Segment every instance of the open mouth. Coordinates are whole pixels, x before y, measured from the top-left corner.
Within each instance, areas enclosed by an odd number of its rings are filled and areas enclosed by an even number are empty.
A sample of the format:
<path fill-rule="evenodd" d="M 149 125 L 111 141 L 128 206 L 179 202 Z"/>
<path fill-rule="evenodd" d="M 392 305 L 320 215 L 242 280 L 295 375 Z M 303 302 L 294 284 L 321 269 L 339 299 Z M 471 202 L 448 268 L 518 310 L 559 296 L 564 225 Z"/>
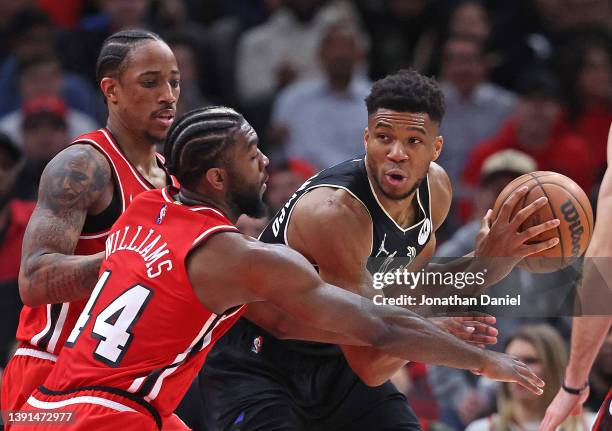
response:
<path fill-rule="evenodd" d="M 405 183 L 407 179 L 406 175 L 402 172 L 395 170 L 394 170 L 387 172 L 385 175 L 386 180 L 392 185 L 395 186 L 400 186 Z"/>

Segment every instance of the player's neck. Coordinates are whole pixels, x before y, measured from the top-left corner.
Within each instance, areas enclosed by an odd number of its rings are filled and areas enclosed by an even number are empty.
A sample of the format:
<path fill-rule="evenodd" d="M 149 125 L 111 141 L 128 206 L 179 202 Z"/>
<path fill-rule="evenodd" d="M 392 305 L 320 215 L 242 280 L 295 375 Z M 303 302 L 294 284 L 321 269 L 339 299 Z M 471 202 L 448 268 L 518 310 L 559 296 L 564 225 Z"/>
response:
<path fill-rule="evenodd" d="M 382 194 L 377 192 L 377 198 L 392 219 L 400 226 L 405 229 L 415 223 L 417 215 L 417 202 L 415 198 L 415 191 L 409 196 L 400 200 L 389 199 Z"/>
<path fill-rule="evenodd" d="M 152 171 L 157 168 L 157 162 L 155 154 L 155 142 L 147 139 L 143 136 L 138 136 L 132 131 L 126 128 L 121 121 L 109 116 L 106 127 L 113 136 L 129 161 L 146 177 L 152 176 Z"/>
<path fill-rule="evenodd" d="M 240 215 L 240 211 L 222 199 L 216 199 L 210 196 L 205 195 L 201 193 L 188 190 L 183 187 L 181 187 L 178 194 L 174 197 L 182 203 L 188 205 L 200 205 L 213 207 L 222 211 L 228 218 L 234 225 Z"/>
<path fill-rule="evenodd" d="M 397 224 L 403 228 L 406 228 L 414 224 L 418 213 L 417 208 L 418 203 L 415 198 L 416 190 L 406 197 L 402 199 L 392 199 L 386 196 L 375 181 L 371 179 L 367 165 L 366 164 L 366 169 L 368 172 L 368 178 L 377 200 L 387 213 Z"/>

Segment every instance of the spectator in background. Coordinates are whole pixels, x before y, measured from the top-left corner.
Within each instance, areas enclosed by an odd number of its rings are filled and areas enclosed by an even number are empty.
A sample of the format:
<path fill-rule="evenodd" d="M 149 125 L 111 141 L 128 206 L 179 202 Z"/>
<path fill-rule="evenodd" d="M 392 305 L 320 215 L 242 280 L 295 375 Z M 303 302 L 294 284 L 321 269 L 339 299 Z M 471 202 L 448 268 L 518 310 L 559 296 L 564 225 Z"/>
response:
<path fill-rule="evenodd" d="M 6 133 L 20 146 L 23 142 L 23 127 L 24 113 L 23 106 L 27 105 L 30 100 L 43 98 L 53 101 L 47 103 L 61 104 L 65 115 L 68 137 L 70 139 L 97 128 L 98 124 L 95 120 L 84 113 L 68 106 L 66 102 L 61 96 L 64 77 L 59 60 L 53 55 L 49 53 L 34 56 L 21 61 L 18 68 L 18 84 L 20 99 L 24 101 L 22 107 L 0 118 L 0 131 Z"/>
<path fill-rule="evenodd" d="M 600 180 L 607 165 L 606 152 L 607 135 L 612 118 L 612 42 L 609 34 L 595 33 L 589 37 L 576 40 L 573 45 L 561 53 L 562 58 L 559 69 L 561 73 L 566 105 L 563 115 L 563 125 L 568 133 L 573 131 L 582 137 L 588 142 L 590 151 L 594 154 L 598 177 Z"/>
<path fill-rule="evenodd" d="M 503 384 L 498 396 L 498 413 L 474 422 L 467 427 L 466 431 L 536 431 L 545 413 L 546 409 L 560 388 L 567 362 L 567 349 L 562 338 L 555 329 L 547 325 L 537 325 L 533 326 L 525 326 L 509 339 L 506 345 L 505 352 L 528 364 L 546 383 L 543 394 L 539 396 L 534 395 L 516 385 Z M 585 413 L 582 415 L 570 418 L 563 425 L 563 431 L 586 431 L 591 429 L 596 416 L 592 413 Z"/>
<path fill-rule="evenodd" d="M 452 12 L 449 20 L 448 31 L 451 37 L 456 36 L 471 37 L 484 43 L 489 39 L 491 30 L 491 23 L 486 9 L 481 1 L 477 0 L 464 0 L 459 2 Z"/>
<path fill-rule="evenodd" d="M 298 188 L 308 179 L 316 173 L 314 167 L 304 160 L 296 159 L 289 159 L 277 165 L 270 169 L 270 175 L 267 184 L 267 191 L 265 195 L 265 199 L 268 206 L 270 214 L 276 214 L 280 209 L 289 199 Z"/>
<path fill-rule="evenodd" d="M 437 53 L 441 48 L 446 30 L 447 18 L 448 14 L 445 3 L 433 0 L 397 0 L 379 1 L 357 0 L 356 3 L 364 25 L 371 39 L 370 70 L 369 76 L 375 80 L 402 69 L 412 68 L 422 73 L 430 75 L 436 69 Z"/>
<path fill-rule="evenodd" d="M 320 169 L 326 168 L 363 152 L 363 124 L 367 123 L 367 114 L 364 100 L 369 92 L 371 83 L 356 72 L 356 68 L 363 56 L 364 50 L 357 33 L 351 26 L 338 23 L 330 25 L 324 32 L 319 45 L 319 63 L 323 72 L 323 77 L 296 83 L 284 89 L 279 95 L 274 105 L 272 114 L 270 140 L 276 139 L 278 144 L 282 145 L 281 151 L 288 157 L 304 159 Z M 274 151 L 269 151 L 273 160 L 275 156 Z"/>
<path fill-rule="evenodd" d="M 269 220 L 268 215 L 259 218 L 255 218 L 242 214 L 236 222 L 236 226 L 242 234 L 248 235 L 257 239 L 266 226 Z"/>
<path fill-rule="evenodd" d="M 236 81 L 239 99 L 244 103 L 250 105 L 269 102 L 278 91 L 296 79 L 304 79 L 313 78 L 318 72 L 317 47 L 322 34 L 328 25 L 342 18 L 342 10 L 332 2 L 326 5 L 320 0 L 285 0 L 284 5 L 270 16 L 267 22 L 244 33 L 238 42 L 236 64 Z"/>
<path fill-rule="evenodd" d="M 151 0 L 99 0 L 100 10 L 97 14 L 86 16 L 82 19 L 78 29 L 64 35 L 61 40 L 61 47 L 62 63 L 71 71 L 79 74 L 90 80 L 90 84 L 96 88 L 98 84 L 95 80 L 94 74 L 97 57 L 104 40 L 113 33 L 125 29 L 135 28 L 148 29 L 149 25 L 148 19 L 151 7 Z M 101 122 L 106 121 L 106 108 L 101 111 Z"/>
<path fill-rule="evenodd" d="M 20 80 L 20 66 L 33 57 L 44 56 L 54 56 L 56 37 L 56 31 L 47 15 L 37 10 L 24 10 L 15 16 L 12 27 L 12 52 L 0 66 L 0 117 L 18 109 L 24 100 L 19 88 Z M 86 80 L 72 73 L 67 73 L 62 75 L 60 88 L 61 94 L 70 106 L 95 118 L 100 114 L 100 100 Z M 42 76 L 39 86 L 45 83 L 46 78 Z"/>
<path fill-rule="evenodd" d="M 456 231 L 452 237 L 436 250 L 436 257 L 453 258 L 467 255 L 474 249 L 475 239 L 481 227 L 481 219 L 488 209 L 492 207 L 497 197 L 506 185 L 521 175 L 536 170 L 536 160 L 519 151 L 508 149 L 490 155 L 484 162 L 479 177 L 479 186 L 475 194 L 476 208 L 473 220 Z M 438 401 L 441 420 L 456 430 L 462 430 L 473 420 L 492 410 L 494 396 L 488 387 L 479 385 L 478 378 L 471 373 L 439 366 L 428 366 L 430 385 Z M 498 292 L 507 291 L 509 286 L 520 286 L 524 288 L 525 302 L 529 301 L 536 293 L 533 289 L 532 274 L 516 268 L 503 280 L 488 289 L 493 296 Z M 497 325 L 500 340 L 515 330 L 520 323 L 515 319 L 498 319 Z"/>
<path fill-rule="evenodd" d="M 22 304 L 19 296 L 18 283 L 22 242 L 27 223 L 34 208 L 35 202 L 16 200 L 17 190 L 17 185 L 22 186 L 17 180 L 24 163 L 22 150 L 6 135 L 0 134 L 0 184 L 0 315 L 2 319 L 0 326 L 0 368 L 4 367 L 8 360 L 8 355 L 15 340 L 15 334 Z"/>
<path fill-rule="evenodd" d="M 612 18 L 612 10 L 608 0 L 532 0 L 528 1 L 514 1 L 486 2 L 496 7 L 495 15 L 498 19 L 493 28 L 492 45 L 498 55 L 491 76 L 492 80 L 508 88 L 516 88 L 517 80 L 526 69 L 544 65 L 550 65 L 556 54 L 570 49 L 568 43 L 582 38 L 584 29 L 595 26 L 600 26 L 608 29 Z"/>
<path fill-rule="evenodd" d="M 11 52 L 11 42 L 12 24 L 15 16 L 22 10 L 32 8 L 34 4 L 34 0 L 4 0 L 0 2 L 0 63 L 2 63 Z"/>
<path fill-rule="evenodd" d="M 191 110 L 212 104 L 202 93 L 199 83 L 199 75 L 198 50 L 197 46 L 190 37 L 186 35 L 177 34 L 164 38 L 175 55 L 179 69 L 181 81 L 181 97 L 177 103 L 176 114 L 177 117 Z"/>
<path fill-rule="evenodd" d="M 68 134 L 66 116 L 66 105 L 59 99 L 51 97 L 34 98 L 23 106 L 23 121 L 22 125 L 23 141 L 23 149 L 25 156 L 25 166 L 19 178 L 18 196 L 23 199 L 36 199 L 40 177 L 46 165 L 54 156 L 68 145 L 70 141 Z"/>
<path fill-rule="evenodd" d="M 469 155 L 464 173 L 464 179 L 467 185 L 477 185 L 482 163 L 489 155 L 504 149 L 515 149 L 523 152 L 536 159 L 538 170 L 551 170 L 565 175 L 573 179 L 588 193 L 593 185 L 594 162 L 591 153 L 587 151 L 588 143 L 578 135 L 567 133 L 560 126 L 561 105 L 559 101 L 559 88 L 554 76 L 542 71 L 530 71 L 523 78 L 519 87 L 519 97 L 514 114 L 514 118 L 506 122 L 496 135 L 478 144 Z"/>
<path fill-rule="evenodd" d="M 445 139 L 445 144 L 439 162 L 446 170 L 453 184 L 458 184 L 468 155 L 477 143 L 495 134 L 504 121 L 512 114 L 516 100 L 515 95 L 500 87 L 487 81 L 488 63 L 483 40 L 469 36 L 452 36 L 446 42 L 443 52 L 440 86 L 444 94 L 447 108 L 446 115 L 441 126 L 441 132 Z"/>

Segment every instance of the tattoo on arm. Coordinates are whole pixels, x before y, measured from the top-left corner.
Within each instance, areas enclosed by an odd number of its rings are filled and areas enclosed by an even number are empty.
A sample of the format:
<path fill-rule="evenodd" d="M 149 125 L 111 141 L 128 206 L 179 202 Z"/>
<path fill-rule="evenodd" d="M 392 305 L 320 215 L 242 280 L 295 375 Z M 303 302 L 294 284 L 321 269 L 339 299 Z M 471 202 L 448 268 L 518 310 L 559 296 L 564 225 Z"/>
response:
<path fill-rule="evenodd" d="M 89 207 L 98 200 L 111 182 L 111 173 L 109 165 L 104 156 L 91 147 L 84 145 L 75 145 L 61 152 L 46 167 L 41 178 L 37 205 L 28 225 L 24 238 L 20 282 L 20 292 L 25 303 L 36 305 L 71 301 L 86 297 L 95 284 L 101 260 L 101 254 L 90 256 L 72 256 L 80 235 Z"/>

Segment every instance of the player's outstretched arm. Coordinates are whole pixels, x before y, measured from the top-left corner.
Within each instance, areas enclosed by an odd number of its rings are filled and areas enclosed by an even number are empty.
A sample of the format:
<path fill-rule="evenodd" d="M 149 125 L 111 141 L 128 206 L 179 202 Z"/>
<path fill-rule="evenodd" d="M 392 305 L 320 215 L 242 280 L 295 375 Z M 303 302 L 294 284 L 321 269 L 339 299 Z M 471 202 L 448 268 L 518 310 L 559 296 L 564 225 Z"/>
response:
<path fill-rule="evenodd" d="M 109 186 L 111 175 L 110 168 L 105 158 L 92 147 L 84 145 L 74 145 L 62 151 L 48 164 L 43 173 L 40 182 L 38 202 L 25 232 L 19 280 L 19 291 L 24 304 L 31 306 L 53 303 L 69 302 L 87 297 L 95 285 L 103 253 L 87 256 L 72 256 L 77 243 L 89 208 L 100 199 L 103 193 Z"/>
<path fill-rule="evenodd" d="M 597 296 L 601 295 L 602 289 L 610 289 L 610 286 L 602 286 L 607 280 L 611 280 L 610 268 L 598 258 L 608 258 L 612 257 L 612 196 L 612 125 L 608 137 L 607 152 L 608 166 L 599 191 L 597 210 L 597 222 L 595 226 L 591 241 L 585 255 L 586 259 L 583 271 L 582 284 L 580 288 L 583 305 L 583 309 L 589 306 L 589 300 L 597 305 Z M 598 352 L 612 324 L 612 316 L 590 317 L 573 318 L 570 358 L 565 375 L 565 385 L 571 388 L 582 388 L 585 384 Z M 571 414 L 575 415 L 581 412 L 582 406 L 588 395 L 588 390 L 583 391 L 580 395 L 571 394 L 561 388 L 548 409 L 540 427 L 540 431 L 553 431 Z M 589 296 L 589 291 L 595 292 Z"/>
<path fill-rule="evenodd" d="M 189 278 L 201 302 L 208 308 L 217 313 L 241 303 L 268 300 L 297 319 L 308 323 L 315 327 L 348 335 L 349 343 L 352 338 L 399 358 L 473 370 L 496 380 L 516 382 L 539 394 L 544 383 L 519 361 L 506 355 L 480 349 L 463 342 L 422 317 L 401 308 L 375 305 L 370 301 L 360 296 L 323 282 L 311 265 L 303 256 L 288 247 L 261 243 L 236 233 L 219 233 L 211 238 L 191 255 L 187 263 Z"/>

